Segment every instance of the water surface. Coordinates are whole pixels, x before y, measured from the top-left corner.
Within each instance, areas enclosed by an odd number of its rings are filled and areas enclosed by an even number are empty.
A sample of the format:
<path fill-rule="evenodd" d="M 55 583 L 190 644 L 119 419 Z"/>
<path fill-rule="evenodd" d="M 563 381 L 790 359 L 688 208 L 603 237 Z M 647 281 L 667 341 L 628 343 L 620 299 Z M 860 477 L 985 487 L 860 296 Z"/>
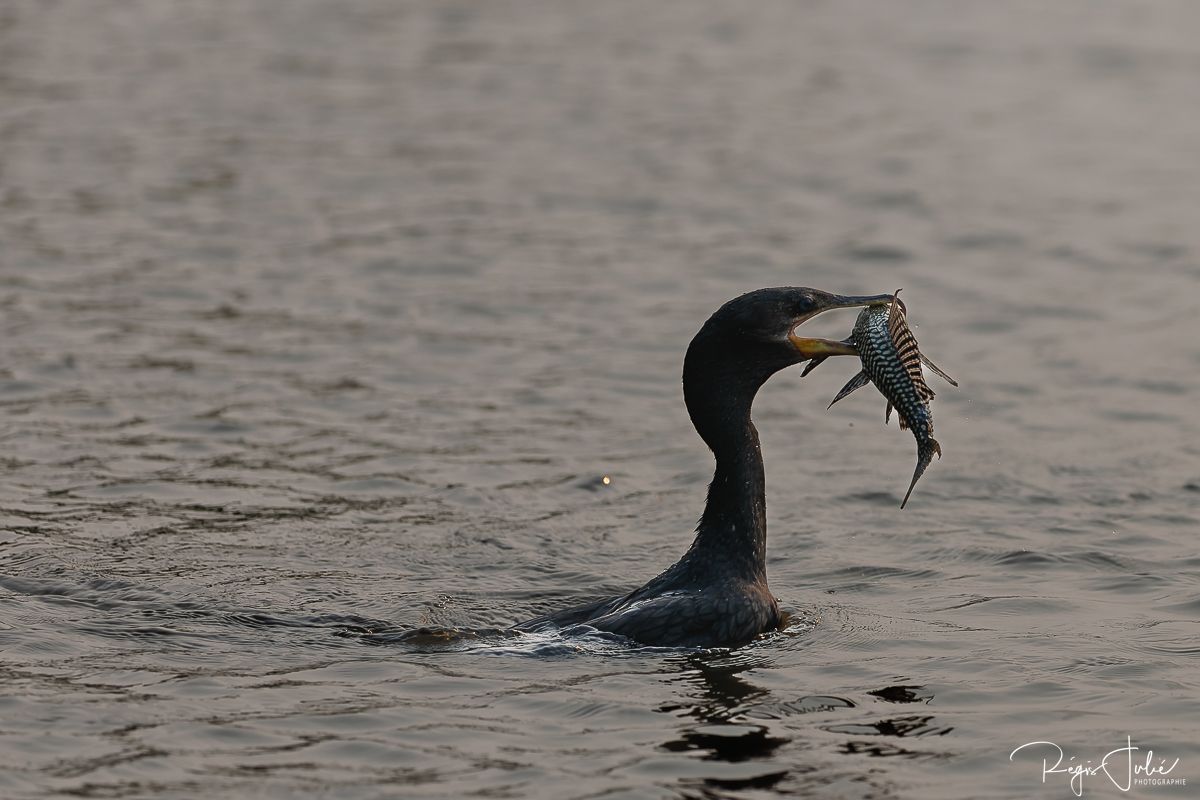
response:
<path fill-rule="evenodd" d="M 760 3 L 750 10 L 719 3 L 217 2 L 8 2 L 0 23 L 0 797 L 1004 798 L 1069 796 L 1065 779 L 1040 783 L 1040 756 L 1008 762 L 1018 744 L 1049 739 L 1085 761 L 1132 741 L 1175 760 L 1188 788 L 1134 788 L 1139 796 L 1186 797 L 1200 779 L 1200 434 L 1193 412 L 1200 387 L 1200 158 L 1198 9 L 1190 3 Z M 688 545 L 712 465 L 683 408 L 678 375 L 687 341 L 717 305 L 753 287 L 796 284 L 855 294 L 903 288 L 922 347 L 962 385 L 933 388 L 943 451 L 900 512 L 915 453 L 911 437 L 883 424 L 883 400 L 866 391 L 824 410 L 855 366 L 834 361 L 802 380 L 797 369 L 775 376 L 755 404 L 767 464 L 771 587 L 795 616 L 788 630 L 732 652 L 660 651 L 597 638 L 518 637 L 434 646 L 400 645 L 379 633 L 421 625 L 501 626 L 570 603 L 630 589 L 672 562 Z M 854 319 L 850 311 L 813 322 L 817 334 L 844 336 Z M 1085 783 L 1086 796 L 1122 795 L 1099 776 Z"/>

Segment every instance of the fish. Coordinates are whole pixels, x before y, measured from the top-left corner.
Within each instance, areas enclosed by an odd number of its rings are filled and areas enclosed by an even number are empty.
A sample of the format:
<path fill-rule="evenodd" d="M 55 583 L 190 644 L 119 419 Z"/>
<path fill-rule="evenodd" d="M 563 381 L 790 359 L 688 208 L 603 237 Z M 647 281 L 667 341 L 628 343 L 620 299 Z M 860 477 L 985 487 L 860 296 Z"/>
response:
<path fill-rule="evenodd" d="M 918 480 L 931 462 L 934 454 L 941 458 L 942 452 L 939 442 L 933 438 L 933 418 L 929 403 L 936 395 L 924 379 L 922 364 L 957 388 L 958 383 L 920 352 L 916 339 L 906 321 L 906 308 L 898 296 L 899 288 L 893 295 L 890 302 L 867 307 L 860 313 L 850 337 L 843 341 L 858 352 L 862 365 L 862 370 L 848 381 L 831 401 L 829 407 L 869 383 L 874 383 L 887 400 L 885 424 L 889 423 L 892 410 L 896 409 L 901 430 L 912 430 L 918 449 L 918 460 L 912 479 L 900 507 L 904 508 Z M 825 359 L 819 357 L 808 364 L 801 375 L 806 375 Z"/>

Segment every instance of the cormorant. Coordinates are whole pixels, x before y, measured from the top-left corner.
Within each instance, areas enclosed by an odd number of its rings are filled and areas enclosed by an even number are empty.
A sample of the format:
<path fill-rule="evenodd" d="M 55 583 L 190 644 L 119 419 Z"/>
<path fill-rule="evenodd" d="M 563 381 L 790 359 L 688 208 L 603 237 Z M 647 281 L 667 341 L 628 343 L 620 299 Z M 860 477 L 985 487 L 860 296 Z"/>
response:
<path fill-rule="evenodd" d="M 891 295 L 841 296 L 799 286 L 756 290 L 729 301 L 711 316 L 690 343 L 684 360 L 683 383 L 685 402 L 694 427 L 715 455 L 716 467 L 693 544 L 678 562 L 632 593 L 540 616 L 513 626 L 514 631 L 532 631 L 580 625 L 625 636 L 648 646 L 738 646 L 782 624 L 777 601 L 769 590 L 766 577 L 765 476 L 757 432 L 751 420 L 751 404 L 758 390 L 774 372 L 809 359 L 858 353 L 847 343 L 797 336 L 796 327 L 825 310 L 873 305 L 891 300 Z"/>

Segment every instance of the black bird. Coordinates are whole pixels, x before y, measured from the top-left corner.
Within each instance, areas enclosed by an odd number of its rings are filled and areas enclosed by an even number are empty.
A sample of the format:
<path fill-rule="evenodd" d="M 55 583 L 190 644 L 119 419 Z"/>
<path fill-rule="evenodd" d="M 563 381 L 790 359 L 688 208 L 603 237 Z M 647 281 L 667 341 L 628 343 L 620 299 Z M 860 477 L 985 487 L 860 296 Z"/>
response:
<path fill-rule="evenodd" d="M 765 476 L 757 432 L 751 420 L 751 405 L 759 388 L 777 371 L 812 358 L 858 354 L 852 346 L 842 342 L 797 336 L 796 327 L 825 310 L 873 305 L 890 301 L 892 295 L 840 296 L 809 288 L 786 287 L 756 290 L 728 302 L 712 315 L 689 344 L 683 367 L 684 398 L 693 424 L 716 458 L 716 469 L 693 543 L 680 560 L 645 585 L 628 594 L 544 615 L 512 627 L 517 631 L 533 631 L 582 625 L 624 636 L 649 646 L 738 646 L 781 624 L 781 614 L 766 580 Z"/>

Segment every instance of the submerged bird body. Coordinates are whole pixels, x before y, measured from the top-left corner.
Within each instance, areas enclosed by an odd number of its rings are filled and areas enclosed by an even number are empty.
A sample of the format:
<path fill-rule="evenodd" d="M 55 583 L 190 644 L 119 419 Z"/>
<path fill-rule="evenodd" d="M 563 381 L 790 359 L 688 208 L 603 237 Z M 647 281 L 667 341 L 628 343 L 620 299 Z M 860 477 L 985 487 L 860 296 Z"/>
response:
<path fill-rule="evenodd" d="M 906 322 L 906 310 L 900 299 L 893 294 L 891 302 L 866 308 L 860 313 L 848 342 L 857 350 L 862 364 L 862 370 L 847 383 L 831 402 L 830 406 L 869 382 L 874 383 L 888 401 L 884 422 L 889 421 L 892 408 L 897 410 L 901 429 L 912 429 L 918 448 L 918 461 L 909 487 L 900 507 L 905 506 L 916 483 L 936 454 L 941 457 L 941 446 L 933 436 L 933 420 L 929 402 L 935 395 L 924 380 L 922 364 L 926 365 L 953 384 L 958 384 L 920 353 L 916 340 Z"/>
<path fill-rule="evenodd" d="M 569 630 L 574 628 L 599 630 L 619 635 L 644 644 L 671 647 L 697 647 L 736 646 L 748 642 L 763 632 L 780 628 L 781 618 L 778 603 L 764 583 L 730 580 L 700 585 L 671 568 L 633 593 L 616 598 L 609 598 L 542 616 L 514 626 L 514 630 L 535 631 L 550 628 Z"/>
<path fill-rule="evenodd" d="M 648 583 L 629 593 L 544 615 L 515 625 L 517 632 L 581 627 L 614 633 L 650 646 L 737 646 L 781 625 L 781 613 L 766 581 L 765 476 L 757 431 L 751 420 L 751 406 L 756 393 L 772 374 L 795 363 L 831 355 L 854 355 L 857 351 L 843 343 L 798 337 L 795 328 L 821 311 L 885 302 L 890 296 L 844 297 L 805 288 L 789 287 L 754 291 L 726 303 L 705 324 L 690 343 L 683 367 L 684 398 L 693 424 L 714 455 L 717 464 L 694 541 L 682 558 Z"/>

